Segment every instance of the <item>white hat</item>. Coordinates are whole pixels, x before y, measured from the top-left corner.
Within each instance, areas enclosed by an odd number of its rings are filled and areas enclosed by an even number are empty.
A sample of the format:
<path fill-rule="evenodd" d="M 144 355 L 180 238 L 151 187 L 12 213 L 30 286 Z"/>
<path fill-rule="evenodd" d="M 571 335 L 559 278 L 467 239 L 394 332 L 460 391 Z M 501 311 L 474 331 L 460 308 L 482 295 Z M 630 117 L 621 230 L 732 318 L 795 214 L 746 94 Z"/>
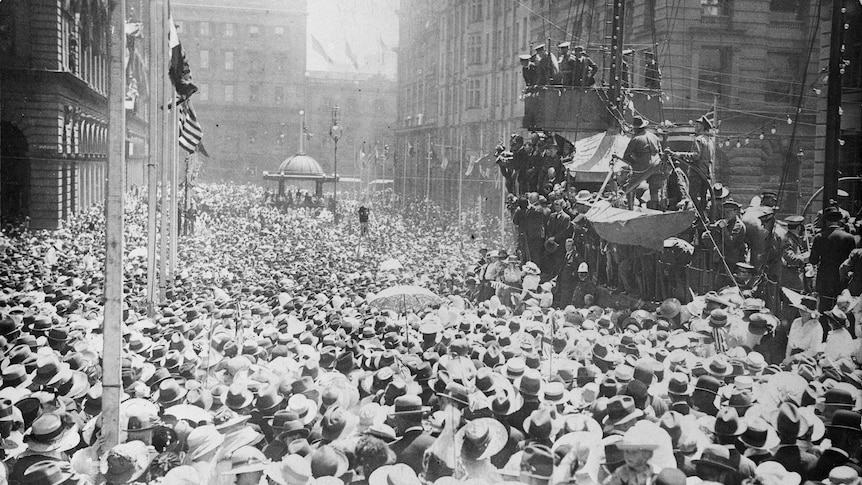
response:
<path fill-rule="evenodd" d="M 577 273 L 587 273 L 589 272 L 589 268 L 587 263 L 586 262 L 582 262 L 578 267 Z"/>

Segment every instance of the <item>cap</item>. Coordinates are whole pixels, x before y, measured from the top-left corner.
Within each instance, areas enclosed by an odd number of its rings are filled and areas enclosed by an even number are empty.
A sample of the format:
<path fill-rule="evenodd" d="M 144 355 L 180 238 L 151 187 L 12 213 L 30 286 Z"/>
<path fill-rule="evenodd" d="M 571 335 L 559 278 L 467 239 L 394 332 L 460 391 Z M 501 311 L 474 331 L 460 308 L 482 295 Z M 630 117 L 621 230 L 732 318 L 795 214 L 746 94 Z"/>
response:
<path fill-rule="evenodd" d="M 582 262 L 578 267 L 578 273 L 585 273 L 589 272 L 588 264 L 586 262 Z"/>
<path fill-rule="evenodd" d="M 570 46 L 570 42 L 566 41 L 564 42 L 559 43 L 557 47 L 560 48 L 569 48 Z"/>
<path fill-rule="evenodd" d="M 747 263 L 741 262 L 737 262 L 736 265 L 738 269 L 744 271 L 753 272 L 755 268 L 751 265 Z"/>
<path fill-rule="evenodd" d="M 528 54 L 521 54 L 520 56 L 519 54 L 519 59 L 522 60 L 530 60 L 532 56 Z"/>
<path fill-rule="evenodd" d="M 573 50 L 576 52 L 582 52 L 585 50 L 583 46 L 579 45 L 578 45 L 573 48 Z"/>
<path fill-rule="evenodd" d="M 731 198 L 729 198 L 723 202 L 723 206 L 726 207 L 734 207 L 738 209 L 742 206 Z"/>
<path fill-rule="evenodd" d="M 535 49 L 536 51 L 541 50 L 545 48 L 545 44 L 543 43 L 539 43 L 541 44 L 536 45 Z"/>
<path fill-rule="evenodd" d="M 841 198 L 844 198 L 849 197 L 849 193 L 846 191 L 842 189 L 837 189 L 837 196 Z"/>
<path fill-rule="evenodd" d="M 800 225 L 804 222 L 804 216 L 800 215 L 793 215 L 785 218 L 784 223 L 789 227 L 794 227 Z"/>

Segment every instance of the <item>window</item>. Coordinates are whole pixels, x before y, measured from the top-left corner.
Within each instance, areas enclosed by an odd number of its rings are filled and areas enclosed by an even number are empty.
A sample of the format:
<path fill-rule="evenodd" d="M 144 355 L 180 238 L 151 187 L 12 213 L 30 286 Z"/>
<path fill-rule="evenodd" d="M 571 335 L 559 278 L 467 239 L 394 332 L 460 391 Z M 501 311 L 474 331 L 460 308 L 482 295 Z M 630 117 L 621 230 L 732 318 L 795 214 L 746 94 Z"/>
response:
<path fill-rule="evenodd" d="M 209 69 L 210 65 L 209 52 L 208 50 L 201 50 L 200 53 L 200 68 L 203 69 Z"/>
<path fill-rule="evenodd" d="M 472 23 L 480 21 L 483 19 L 482 9 L 483 5 L 483 0 L 470 0 L 468 15 L 468 21 Z"/>
<path fill-rule="evenodd" d="M 258 102 L 259 100 L 260 86 L 258 85 L 250 85 L 249 88 L 249 101 L 252 102 Z"/>
<path fill-rule="evenodd" d="M 468 36 L 467 57 L 468 64 L 480 64 L 482 61 L 482 39 L 481 34 L 471 34 Z"/>
<path fill-rule="evenodd" d="M 276 104 L 280 104 L 283 102 L 284 98 L 284 90 L 283 86 L 275 86 L 274 91 L 274 100 Z"/>
<path fill-rule="evenodd" d="M 703 47 L 700 52 L 698 87 L 698 99 L 710 102 L 716 94 L 720 98 L 730 94 L 730 85 L 727 73 L 731 72 L 731 54 L 729 49 L 716 47 Z"/>
<path fill-rule="evenodd" d="M 490 34 L 486 34 L 485 39 L 485 51 L 484 62 L 486 63 L 488 62 L 490 57 L 491 45 Z"/>
<path fill-rule="evenodd" d="M 185 22 L 181 21 L 175 21 L 175 26 L 178 34 L 183 33 L 184 31 L 185 26 Z"/>
<path fill-rule="evenodd" d="M 259 26 L 255 25 L 251 25 L 250 27 L 249 25 L 249 36 L 253 38 L 258 37 L 259 33 Z"/>
<path fill-rule="evenodd" d="M 200 36 L 209 36 L 210 34 L 210 26 L 209 22 L 200 22 Z"/>
<path fill-rule="evenodd" d="M 767 101 L 782 102 L 790 102 L 794 100 L 795 80 L 799 72 L 800 64 L 800 59 L 798 54 L 782 52 L 768 52 L 767 57 L 767 66 L 771 81 L 766 82 L 766 90 L 765 97 Z"/>
<path fill-rule="evenodd" d="M 234 85 L 230 84 L 228 84 L 224 86 L 224 100 L 227 102 L 233 102 L 235 98 L 235 90 Z"/>
<path fill-rule="evenodd" d="M 225 51 L 224 56 L 224 69 L 230 71 L 234 70 L 234 53 L 231 51 Z"/>
<path fill-rule="evenodd" d="M 466 98 L 467 104 L 467 108 L 479 108 L 481 105 L 481 80 L 470 80 L 467 84 L 467 93 Z"/>
<path fill-rule="evenodd" d="M 233 23 L 226 23 L 224 27 L 224 35 L 227 37 L 233 37 L 234 35 L 234 27 L 235 27 Z"/>
<path fill-rule="evenodd" d="M 727 0 L 700 0 L 702 11 L 702 16 L 707 17 L 729 16 Z"/>
<path fill-rule="evenodd" d="M 285 28 L 281 26 L 276 26 L 274 30 L 275 34 L 281 36 L 285 34 Z"/>
<path fill-rule="evenodd" d="M 209 100 L 209 85 L 206 83 L 199 83 L 199 90 L 198 94 L 199 98 L 198 99 L 202 101 L 206 101 Z"/>

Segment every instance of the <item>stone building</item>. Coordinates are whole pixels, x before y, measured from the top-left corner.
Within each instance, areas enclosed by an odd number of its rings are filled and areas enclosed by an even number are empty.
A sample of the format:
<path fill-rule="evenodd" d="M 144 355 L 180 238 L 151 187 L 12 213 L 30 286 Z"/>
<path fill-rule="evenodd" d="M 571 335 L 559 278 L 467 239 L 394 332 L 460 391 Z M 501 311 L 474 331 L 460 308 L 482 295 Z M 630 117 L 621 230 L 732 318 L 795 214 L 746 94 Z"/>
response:
<path fill-rule="evenodd" d="M 62 1 L 58 0 L 4 0 L 0 5 L 0 103 L 2 107 L 2 124 L 0 160 L 0 210 L 3 222 L 29 222 L 30 229 L 57 229 L 70 214 L 102 201 L 104 197 L 107 153 L 108 25 L 108 2 L 101 0 Z M 140 97 L 127 112 L 128 185 L 142 184 L 146 129 L 146 98 Z M 127 1 L 128 19 L 141 22 L 147 15 L 145 0 Z"/>
<path fill-rule="evenodd" d="M 174 19 L 189 62 L 194 81 L 200 90 L 193 98 L 194 106 L 204 133 L 203 144 L 210 157 L 204 160 L 201 177 L 207 180 L 259 181 L 262 171 L 276 167 L 289 154 L 297 152 L 298 112 L 303 107 L 306 64 L 306 25 L 307 9 L 305 0 L 179 0 L 171 4 Z"/>

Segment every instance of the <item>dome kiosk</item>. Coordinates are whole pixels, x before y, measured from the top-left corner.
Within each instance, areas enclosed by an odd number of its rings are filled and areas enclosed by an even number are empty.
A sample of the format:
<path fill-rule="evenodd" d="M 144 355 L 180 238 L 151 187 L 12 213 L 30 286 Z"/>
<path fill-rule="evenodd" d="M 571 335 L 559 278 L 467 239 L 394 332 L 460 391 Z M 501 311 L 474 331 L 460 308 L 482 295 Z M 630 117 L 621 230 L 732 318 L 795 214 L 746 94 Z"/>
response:
<path fill-rule="evenodd" d="M 323 183 L 336 183 L 337 175 L 326 175 L 318 161 L 304 152 L 304 142 L 305 138 L 304 127 L 304 111 L 300 111 L 301 122 L 300 126 L 299 149 L 298 153 L 284 160 L 280 165 L 277 172 L 271 173 L 264 170 L 263 175 L 264 180 L 278 181 L 278 198 L 282 199 L 285 194 L 285 187 L 289 184 L 304 188 L 308 187 L 310 183 L 314 183 L 314 195 L 323 197 Z"/>

